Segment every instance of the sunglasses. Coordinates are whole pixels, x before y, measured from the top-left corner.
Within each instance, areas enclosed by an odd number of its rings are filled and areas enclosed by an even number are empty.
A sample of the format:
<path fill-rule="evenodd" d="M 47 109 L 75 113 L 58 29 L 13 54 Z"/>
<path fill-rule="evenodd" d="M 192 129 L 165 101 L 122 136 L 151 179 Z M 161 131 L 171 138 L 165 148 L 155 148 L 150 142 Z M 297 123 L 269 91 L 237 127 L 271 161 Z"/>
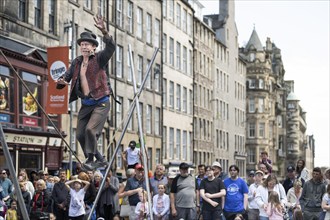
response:
<path fill-rule="evenodd" d="M 8 174 L 6 172 L 2 172 L 2 174 Z"/>

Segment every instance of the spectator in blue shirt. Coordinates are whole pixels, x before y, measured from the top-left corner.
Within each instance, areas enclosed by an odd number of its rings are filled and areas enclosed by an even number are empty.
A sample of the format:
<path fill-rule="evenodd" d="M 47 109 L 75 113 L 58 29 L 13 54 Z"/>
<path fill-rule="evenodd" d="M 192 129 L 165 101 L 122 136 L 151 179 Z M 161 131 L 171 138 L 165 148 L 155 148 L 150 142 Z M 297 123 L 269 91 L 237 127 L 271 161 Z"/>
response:
<path fill-rule="evenodd" d="M 234 220 L 237 213 L 238 214 L 242 214 L 244 218 L 244 219 L 248 219 L 246 212 L 248 203 L 248 187 L 246 183 L 242 178 L 238 177 L 239 170 L 238 166 L 234 165 L 229 166 L 230 178 L 228 178 L 224 180 L 224 184 L 226 189 L 226 195 L 224 205 L 224 214 L 226 218 L 226 220 Z"/>

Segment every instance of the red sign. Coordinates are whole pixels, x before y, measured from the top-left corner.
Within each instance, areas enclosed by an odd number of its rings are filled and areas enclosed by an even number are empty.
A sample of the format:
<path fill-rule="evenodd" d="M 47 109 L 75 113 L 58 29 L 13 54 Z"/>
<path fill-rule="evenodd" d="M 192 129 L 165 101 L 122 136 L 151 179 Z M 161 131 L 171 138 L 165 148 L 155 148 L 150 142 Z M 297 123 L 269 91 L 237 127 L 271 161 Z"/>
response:
<path fill-rule="evenodd" d="M 49 85 L 48 86 L 47 100 L 46 111 L 49 114 L 64 114 L 68 113 L 68 86 L 60 90 L 56 89 L 56 80 L 60 77 L 65 73 L 68 68 L 69 56 L 69 46 L 64 46 L 62 47 L 53 47 L 47 48 L 48 64 L 48 76 L 49 74 L 48 81 Z"/>
<path fill-rule="evenodd" d="M 26 126 L 38 126 L 38 120 L 36 119 L 25 117 L 21 118 L 23 119 L 23 125 Z"/>

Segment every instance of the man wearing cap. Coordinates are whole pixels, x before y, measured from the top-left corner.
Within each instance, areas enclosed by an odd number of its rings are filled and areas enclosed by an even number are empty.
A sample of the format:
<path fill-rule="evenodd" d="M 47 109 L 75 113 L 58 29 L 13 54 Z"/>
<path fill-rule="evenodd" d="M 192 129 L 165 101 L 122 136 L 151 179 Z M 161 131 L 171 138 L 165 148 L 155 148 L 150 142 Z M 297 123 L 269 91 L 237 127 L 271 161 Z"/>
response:
<path fill-rule="evenodd" d="M 264 174 L 261 170 L 257 170 L 254 174 L 254 183 L 253 183 L 249 186 L 248 199 L 248 210 L 249 208 L 248 215 L 248 220 L 254 220 L 259 219 L 259 209 L 258 205 L 255 200 L 256 192 L 257 188 L 262 184 L 262 179 L 264 175 Z"/>
<path fill-rule="evenodd" d="M 255 173 L 252 169 L 249 173 L 247 180 L 247 185 L 249 186 L 255 182 L 255 177 L 254 179 L 255 175 Z"/>
<path fill-rule="evenodd" d="M 294 187 L 293 186 L 294 181 L 297 179 L 296 176 L 295 167 L 291 165 L 290 164 L 287 168 L 287 178 L 284 180 L 283 185 L 284 188 L 286 193 L 287 194 L 290 188 Z M 302 179 L 301 178 L 302 186 L 303 186 L 305 181 Z"/>
<path fill-rule="evenodd" d="M 91 170 L 98 167 L 107 166 L 107 163 L 101 154 L 97 149 L 97 143 L 98 137 L 102 134 L 102 130 L 106 121 L 110 107 L 109 95 L 111 94 L 110 82 L 106 71 L 108 62 L 115 51 L 115 43 L 106 30 L 102 16 L 94 18 L 95 26 L 102 32 L 105 45 L 105 49 L 95 53 L 95 51 L 99 43 L 96 39 L 96 35 L 89 32 L 84 32 L 80 34 L 80 38 L 76 41 L 80 47 L 81 56 L 79 56 L 72 61 L 71 65 L 64 75 L 57 80 L 57 88 L 62 89 L 71 82 L 69 102 L 76 101 L 79 96 L 82 105 L 78 115 L 77 128 L 77 138 L 83 150 L 85 157 L 87 158 L 84 164 L 86 169 Z M 96 157 L 96 162 L 94 162 L 94 157 Z"/>
<path fill-rule="evenodd" d="M 195 178 L 188 173 L 189 164 L 183 162 L 179 166 L 180 175 L 174 178 L 171 188 L 170 196 L 171 208 L 171 212 L 173 219 L 187 219 L 191 220 L 196 219 L 197 215 L 196 208 L 196 203 L 199 208 L 199 200 L 196 196 L 197 191 L 196 182 Z"/>
<path fill-rule="evenodd" d="M 227 177 L 228 179 L 228 174 L 222 171 L 222 168 L 219 162 L 217 161 L 215 161 L 212 165 L 212 169 L 214 169 L 214 175 L 216 178 L 220 178 L 224 181 Z"/>
<path fill-rule="evenodd" d="M 143 192 L 143 190 L 146 190 L 146 182 L 144 176 L 144 168 L 141 164 L 137 164 L 135 167 L 135 175 L 127 180 L 126 186 L 125 187 L 125 191 L 123 192 L 121 196 L 123 197 L 128 196 L 129 204 L 131 207 L 131 212 L 129 216 L 129 220 L 136 220 L 137 217 L 135 213 L 135 209 L 136 205 L 140 202 L 139 196 L 139 192 Z"/>
<path fill-rule="evenodd" d="M 130 168 L 134 169 L 137 164 L 141 162 L 140 161 L 142 162 L 142 156 L 141 152 L 139 148 L 136 148 L 136 143 L 133 139 L 132 141 L 130 141 L 128 148 L 122 153 L 122 157 L 124 161 L 124 162 L 127 166 L 127 169 L 131 169 Z"/>

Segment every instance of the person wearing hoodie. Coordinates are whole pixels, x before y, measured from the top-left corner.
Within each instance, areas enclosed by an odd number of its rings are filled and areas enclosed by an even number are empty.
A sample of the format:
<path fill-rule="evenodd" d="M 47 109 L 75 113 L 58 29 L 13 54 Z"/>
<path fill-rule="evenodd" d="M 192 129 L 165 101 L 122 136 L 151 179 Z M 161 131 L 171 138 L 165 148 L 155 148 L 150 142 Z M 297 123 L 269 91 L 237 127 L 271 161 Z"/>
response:
<path fill-rule="evenodd" d="M 304 219 L 313 220 L 318 220 L 321 212 L 322 212 L 322 208 L 321 206 L 322 200 L 322 196 L 326 193 L 326 189 L 321 170 L 318 166 L 313 169 L 312 175 L 312 179 L 308 180 L 304 185 L 301 197 L 300 198 L 300 202 L 301 208 L 304 214 L 303 213 L 303 217 Z"/>

